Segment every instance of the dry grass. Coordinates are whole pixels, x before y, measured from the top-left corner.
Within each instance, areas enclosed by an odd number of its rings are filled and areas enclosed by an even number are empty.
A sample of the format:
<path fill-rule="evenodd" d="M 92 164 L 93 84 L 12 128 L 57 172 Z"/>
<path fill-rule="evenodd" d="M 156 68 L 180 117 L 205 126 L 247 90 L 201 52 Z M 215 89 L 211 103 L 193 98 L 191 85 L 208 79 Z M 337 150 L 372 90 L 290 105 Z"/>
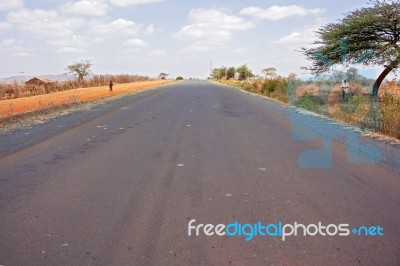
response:
<path fill-rule="evenodd" d="M 381 100 L 380 104 L 380 108 L 382 116 L 382 133 L 400 139 L 400 102 L 399 93 L 398 91 L 392 94 L 388 93 L 383 94 Z"/>
<path fill-rule="evenodd" d="M 341 84 L 334 85 L 330 91 L 323 91 L 315 84 L 299 84 L 295 86 L 294 97 L 290 99 L 292 104 L 308 110 L 314 112 L 331 117 L 339 121 L 366 129 L 381 133 L 394 138 L 400 139 L 400 84 L 393 82 L 387 82 L 383 83 L 379 91 L 379 102 L 373 101 L 362 85 L 350 81 L 350 94 L 346 101 L 342 101 Z M 219 82 L 251 92 L 267 96 L 278 100 L 285 103 L 288 102 L 287 84 L 284 79 L 279 80 L 252 80 L 254 81 L 220 80 Z"/>
<path fill-rule="evenodd" d="M 295 94 L 297 98 L 299 98 L 306 95 L 311 95 L 316 96 L 320 95 L 319 87 L 313 84 L 309 84 L 307 85 L 302 85 L 296 88 Z"/>
<path fill-rule="evenodd" d="M 386 82 L 382 84 L 379 90 L 379 96 L 380 98 L 384 98 L 385 95 L 392 95 L 394 98 L 395 99 L 400 101 L 400 84 L 398 84 L 394 82 Z"/>
<path fill-rule="evenodd" d="M 76 80 L 71 80 L 59 82 L 57 81 L 54 83 L 43 85 L 25 85 L 25 83 L 19 83 L 15 82 L 11 84 L 6 84 L 0 83 L 0 99 L 7 99 L 25 97 L 44 94 L 57 92 L 76 89 L 81 88 L 104 86 L 108 85 L 110 80 L 113 80 L 114 84 L 119 84 L 135 82 L 151 80 L 148 76 L 130 75 L 93 75 L 90 79 L 80 82 Z"/>
<path fill-rule="evenodd" d="M 172 82 L 169 80 L 154 80 L 150 81 L 145 81 L 120 84 L 115 85 L 112 93 L 109 92 L 108 86 L 100 86 L 76 89 L 72 90 L 67 90 L 50 94 L 45 94 L 28 97 L 11 99 L 7 99 L 0 101 L 0 119 L 9 116 L 50 108 L 58 106 L 91 101 L 96 99 L 107 98 L 119 95 L 124 95 L 128 93 L 133 93 Z"/>

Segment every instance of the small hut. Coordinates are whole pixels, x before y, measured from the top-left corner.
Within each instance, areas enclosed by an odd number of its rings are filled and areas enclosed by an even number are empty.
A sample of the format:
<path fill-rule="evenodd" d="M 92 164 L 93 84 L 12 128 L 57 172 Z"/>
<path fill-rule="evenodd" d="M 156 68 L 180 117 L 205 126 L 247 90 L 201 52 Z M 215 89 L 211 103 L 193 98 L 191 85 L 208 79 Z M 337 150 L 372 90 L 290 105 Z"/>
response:
<path fill-rule="evenodd" d="M 44 92 L 46 93 L 50 93 L 51 90 L 54 86 L 55 82 L 51 80 L 46 78 L 41 78 L 35 77 L 25 82 L 26 85 L 29 93 L 32 95 L 33 94 L 40 94 Z"/>
<path fill-rule="evenodd" d="M 43 86 L 54 83 L 55 82 L 51 80 L 46 78 L 39 78 L 35 77 L 25 82 L 26 85 L 41 86 Z"/>

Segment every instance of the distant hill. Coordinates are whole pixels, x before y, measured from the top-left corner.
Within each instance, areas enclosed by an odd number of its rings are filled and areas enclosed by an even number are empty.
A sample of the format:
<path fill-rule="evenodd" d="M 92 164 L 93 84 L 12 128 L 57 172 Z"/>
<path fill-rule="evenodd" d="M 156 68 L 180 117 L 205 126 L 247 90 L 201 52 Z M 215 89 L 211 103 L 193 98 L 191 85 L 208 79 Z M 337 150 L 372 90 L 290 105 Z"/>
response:
<path fill-rule="evenodd" d="M 62 75 L 51 75 L 31 76 L 22 75 L 18 76 L 14 76 L 3 78 L 0 79 L 0 82 L 5 83 L 11 83 L 15 82 L 19 83 L 23 83 L 29 80 L 34 77 L 45 78 L 55 81 L 64 81 L 72 79 L 76 78 L 75 77 L 70 75 L 64 75 L 60 74 Z"/>

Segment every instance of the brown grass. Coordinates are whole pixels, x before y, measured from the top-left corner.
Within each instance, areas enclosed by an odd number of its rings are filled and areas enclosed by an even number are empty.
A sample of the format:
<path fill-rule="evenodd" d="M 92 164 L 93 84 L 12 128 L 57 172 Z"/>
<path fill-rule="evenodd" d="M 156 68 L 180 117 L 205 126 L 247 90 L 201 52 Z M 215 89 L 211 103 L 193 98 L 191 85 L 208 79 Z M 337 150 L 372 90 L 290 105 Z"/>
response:
<path fill-rule="evenodd" d="M 82 102 L 86 102 L 91 100 L 123 94 L 140 91 L 156 86 L 172 82 L 169 80 L 154 80 L 150 81 L 144 81 L 121 84 L 116 84 L 113 89 L 112 93 L 109 92 L 108 86 L 103 86 L 84 88 L 69 90 L 48 94 L 38 95 L 30 97 L 8 99 L 0 101 L 0 117 L 3 117 L 45 109 L 56 106 L 61 106 L 67 104 Z"/>
<path fill-rule="evenodd" d="M 16 82 L 9 84 L 0 83 L 0 100 L 7 99 L 25 97 L 57 92 L 76 89 L 79 88 L 83 88 L 100 86 L 104 86 L 108 85 L 109 81 L 113 80 L 114 84 L 118 84 L 135 82 L 144 81 L 150 80 L 150 78 L 145 76 L 133 75 L 95 75 L 88 79 L 84 80 L 82 83 L 77 80 L 59 81 L 50 84 L 42 85 L 25 85 L 25 83 L 20 83 Z"/>
<path fill-rule="evenodd" d="M 381 100 L 380 104 L 380 108 L 382 116 L 382 133 L 400 139 L 400 102 L 399 93 L 398 91 L 395 93 L 387 93 L 383 94 Z"/>
<path fill-rule="evenodd" d="M 395 82 L 386 82 L 382 84 L 379 90 L 379 96 L 380 98 L 384 98 L 385 95 L 392 95 L 396 100 L 400 100 L 400 84 L 398 84 Z"/>
<path fill-rule="evenodd" d="M 372 102 L 366 90 L 362 85 L 353 82 L 349 82 L 351 95 L 347 101 L 343 102 L 341 84 L 337 84 L 329 93 L 323 93 L 316 84 L 311 84 L 301 85 L 296 88 L 295 97 L 292 102 L 296 105 L 314 112 L 329 116 L 339 121 L 353 125 L 358 126 L 380 132 L 386 135 L 400 139 L 400 84 L 393 82 L 387 82 L 383 83 L 379 91 L 379 103 Z M 286 89 L 282 87 L 285 83 L 265 80 L 242 81 L 232 80 L 226 81 L 221 79 L 219 82 L 248 91 L 264 95 L 278 100 L 287 103 L 288 101 Z M 268 90 L 262 90 L 267 85 L 272 85 Z"/>
<path fill-rule="evenodd" d="M 313 84 L 308 84 L 310 85 L 305 85 L 299 86 L 296 90 L 295 94 L 297 98 L 299 98 L 303 96 L 308 95 L 316 96 L 320 95 L 319 87 Z"/>

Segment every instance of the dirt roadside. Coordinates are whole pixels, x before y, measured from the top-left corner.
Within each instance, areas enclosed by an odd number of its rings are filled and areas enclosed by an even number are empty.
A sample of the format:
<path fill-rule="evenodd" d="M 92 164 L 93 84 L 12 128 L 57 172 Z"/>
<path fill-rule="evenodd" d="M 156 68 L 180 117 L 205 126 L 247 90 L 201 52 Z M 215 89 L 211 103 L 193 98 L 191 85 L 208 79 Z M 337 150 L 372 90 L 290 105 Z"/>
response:
<path fill-rule="evenodd" d="M 86 102 L 94 100 L 107 98 L 118 95 L 143 91 L 158 86 L 173 82 L 170 80 L 154 80 L 152 81 L 146 81 L 121 84 L 115 84 L 112 93 L 109 92 L 108 86 L 82 88 L 71 90 L 54 93 L 14 99 L 0 100 L 0 117 L 7 117 L 41 110 L 75 103 Z"/>

